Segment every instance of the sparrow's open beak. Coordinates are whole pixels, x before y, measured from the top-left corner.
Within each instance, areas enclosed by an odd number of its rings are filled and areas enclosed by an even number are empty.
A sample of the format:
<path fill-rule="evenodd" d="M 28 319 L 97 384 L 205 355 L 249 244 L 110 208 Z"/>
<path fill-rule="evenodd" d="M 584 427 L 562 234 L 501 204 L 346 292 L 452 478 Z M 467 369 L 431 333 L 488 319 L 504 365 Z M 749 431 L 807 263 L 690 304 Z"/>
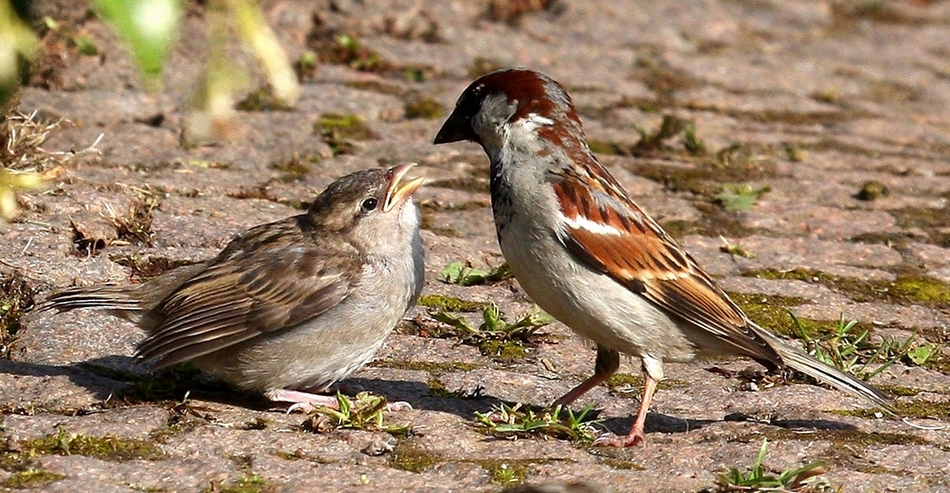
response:
<path fill-rule="evenodd" d="M 440 144 L 461 141 L 467 141 L 478 142 L 478 137 L 472 129 L 471 124 L 470 117 L 464 115 L 456 108 L 443 125 L 435 137 L 434 144 Z"/>
<path fill-rule="evenodd" d="M 423 176 L 403 182 L 403 179 L 407 173 L 416 163 L 404 163 L 391 168 L 387 172 L 390 181 L 386 193 L 386 198 L 383 207 L 383 212 L 388 212 L 399 205 L 409 200 L 412 194 L 420 187 L 424 180 Z"/>

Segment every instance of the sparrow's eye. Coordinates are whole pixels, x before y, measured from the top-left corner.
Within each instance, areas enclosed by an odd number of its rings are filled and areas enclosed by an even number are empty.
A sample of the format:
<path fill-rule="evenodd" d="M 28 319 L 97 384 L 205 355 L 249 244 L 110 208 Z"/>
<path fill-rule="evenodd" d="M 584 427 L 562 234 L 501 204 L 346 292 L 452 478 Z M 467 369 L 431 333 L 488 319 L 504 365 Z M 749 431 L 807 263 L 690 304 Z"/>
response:
<path fill-rule="evenodd" d="M 363 200 L 360 205 L 362 212 L 368 212 L 372 211 L 376 209 L 378 205 L 378 199 L 371 197 Z"/>

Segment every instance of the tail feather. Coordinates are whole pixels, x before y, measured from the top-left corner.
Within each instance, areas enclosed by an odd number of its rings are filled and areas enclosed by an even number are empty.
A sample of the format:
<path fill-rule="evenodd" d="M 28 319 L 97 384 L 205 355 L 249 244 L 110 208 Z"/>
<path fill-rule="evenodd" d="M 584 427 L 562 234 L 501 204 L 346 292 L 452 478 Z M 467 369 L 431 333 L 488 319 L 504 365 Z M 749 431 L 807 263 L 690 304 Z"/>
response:
<path fill-rule="evenodd" d="M 77 287 L 69 288 L 51 295 L 36 308 L 40 311 L 53 310 L 62 312 L 80 308 L 96 308 L 119 312 L 135 312 L 141 310 L 141 302 L 134 294 L 132 289 L 127 286 L 98 286 L 96 287 Z"/>
<path fill-rule="evenodd" d="M 877 405 L 891 413 L 895 412 L 893 403 L 889 397 L 873 386 L 826 364 L 807 354 L 802 350 L 792 347 L 783 340 L 766 330 L 756 326 L 759 332 L 772 346 L 782 359 L 785 365 L 845 392 L 867 400 Z"/>

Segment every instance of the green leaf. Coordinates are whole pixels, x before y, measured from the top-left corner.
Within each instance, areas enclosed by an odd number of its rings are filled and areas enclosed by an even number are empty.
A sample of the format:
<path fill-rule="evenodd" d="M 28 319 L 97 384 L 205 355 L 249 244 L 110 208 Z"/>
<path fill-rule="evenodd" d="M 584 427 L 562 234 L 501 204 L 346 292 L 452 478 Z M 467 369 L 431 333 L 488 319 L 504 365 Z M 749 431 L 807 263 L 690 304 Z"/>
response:
<path fill-rule="evenodd" d="M 750 209 L 762 195 L 771 189 L 767 185 L 756 189 L 749 184 L 725 184 L 722 191 L 714 197 L 726 210 L 733 211 L 740 211 Z"/>
<path fill-rule="evenodd" d="M 149 81 L 154 81 L 160 75 L 167 56 L 177 35 L 181 9 L 179 1 L 175 0 L 91 0 L 100 16 L 111 24 L 129 48 L 141 73 Z"/>
<path fill-rule="evenodd" d="M 908 357 L 915 365 L 922 365 L 928 361 L 935 353 L 937 349 L 936 344 L 926 343 L 906 353 Z"/>

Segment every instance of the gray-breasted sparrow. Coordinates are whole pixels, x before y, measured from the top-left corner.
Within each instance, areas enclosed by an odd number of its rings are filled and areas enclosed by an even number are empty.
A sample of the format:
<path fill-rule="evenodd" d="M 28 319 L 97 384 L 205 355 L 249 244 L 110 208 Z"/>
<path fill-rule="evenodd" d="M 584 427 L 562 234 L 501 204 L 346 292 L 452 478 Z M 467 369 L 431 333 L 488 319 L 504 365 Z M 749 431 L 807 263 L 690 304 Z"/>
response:
<path fill-rule="evenodd" d="M 200 368 L 244 390 L 259 392 L 274 401 L 336 406 L 335 397 L 313 394 L 352 374 L 369 362 L 407 309 L 413 306 L 424 284 L 423 248 L 419 230 L 420 216 L 410 197 L 422 183 L 422 178 L 403 180 L 413 163 L 387 169 L 362 170 L 338 179 L 319 195 L 306 213 L 253 228 L 235 237 L 217 257 L 205 263 L 176 269 L 142 285 L 70 288 L 50 296 L 41 308 L 61 311 L 90 307 L 104 309 L 138 324 L 149 333 L 135 353 L 161 367 L 191 360 Z"/>
<path fill-rule="evenodd" d="M 699 355 L 732 355 L 749 357 L 771 369 L 785 365 L 888 409 L 889 399 L 875 388 L 814 359 L 752 322 L 683 249 L 625 193 L 618 183 L 591 153 L 570 97 L 557 82 L 538 72 L 520 69 L 496 71 L 473 82 L 461 95 L 455 108 L 435 138 L 436 144 L 468 140 L 480 144 L 490 159 L 492 207 L 501 250 L 524 291 L 546 311 L 579 334 L 597 343 L 597 356 L 594 374 L 554 403 L 567 405 L 614 374 L 619 365 L 619 352 L 639 357 L 647 380 L 636 420 L 627 437 L 606 437 L 599 442 L 613 446 L 637 445 L 644 440 L 644 424 L 651 398 L 663 374 L 663 361 L 688 361 Z"/>

